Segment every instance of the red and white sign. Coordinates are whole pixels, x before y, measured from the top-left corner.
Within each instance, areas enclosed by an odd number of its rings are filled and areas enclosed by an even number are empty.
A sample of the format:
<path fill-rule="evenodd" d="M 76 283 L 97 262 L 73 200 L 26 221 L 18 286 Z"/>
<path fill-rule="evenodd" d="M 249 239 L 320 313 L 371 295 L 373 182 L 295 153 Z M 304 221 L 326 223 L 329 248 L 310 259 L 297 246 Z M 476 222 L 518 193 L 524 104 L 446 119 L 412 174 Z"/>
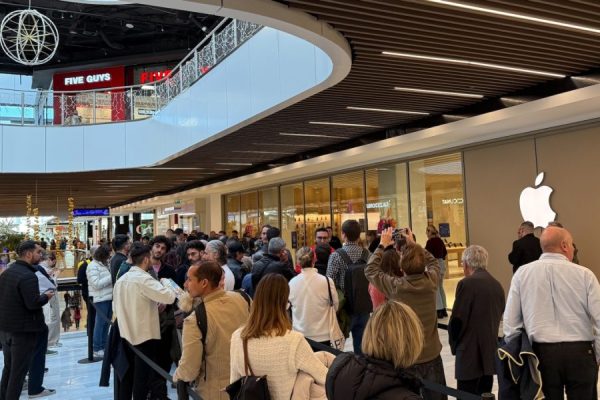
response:
<path fill-rule="evenodd" d="M 144 71 L 140 72 L 139 77 L 139 83 L 142 84 L 153 82 L 160 80 L 166 77 L 171 73 L 171 69 L 165 69 L 167 70 L 155 71 Z"/>

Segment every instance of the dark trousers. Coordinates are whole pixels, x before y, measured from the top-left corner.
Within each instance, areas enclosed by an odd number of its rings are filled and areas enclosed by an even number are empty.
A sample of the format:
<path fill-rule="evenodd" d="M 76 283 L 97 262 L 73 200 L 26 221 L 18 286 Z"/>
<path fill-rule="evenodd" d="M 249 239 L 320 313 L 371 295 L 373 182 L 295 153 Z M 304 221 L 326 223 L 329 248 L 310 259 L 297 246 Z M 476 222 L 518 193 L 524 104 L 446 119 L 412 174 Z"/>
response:
<path fill-rule="evenodd" d="M 129 344 L 125 344 L 125 349 L 130 365 L 125 375 L 118 385 L 115 385 L 116 393 L 115 398 L 120 399 L 147 400 L 149 393 L 152 400 L 160 399 L 164 399 L 167 394 L 163 395 L 161 385 L 164 387 L 164 381 L 154 371 L 149 365 L 134 353 Z M 159 340 L 149 340 L 134 347 L 151 360 L 156 362 L 156 350 L 159 344 Z"/>
<path fill-rule="evenodd" d="M 33 395 L 41 393 L 44 389 L 43 384 L 45 364 L 46 360 L 46 354 L 48 342 L 48 336 L 49 332 L 47 326 L 46 326 L 45 330 L 39 333 L 32 360 L 29 367 L 28 395 Z"/>
<path fill-rule="evenodd" d="M 442 360 L 441 356 L 437 356 L 436 358 L 430 361 L 414 365 L 406 370 L 412 373 L 425 379 L 445 386 L 446 384 Z M 422 393 L 423 400 L 447 400 L 447 396 L 440 393 L 424 389 L 423 388 Z"/>
<path fill-rule="evenodd" d="M 352 334 L 354 353 L 358 355 L 363 355 L 361 347 L 362 339 L 365 328 L 371 314 L 353 314 L 351 317 L 351 323 L 350 330 Z"/>
<path fill-rule="evenodd" d="M 542 389 L 546 399 L 551 400 L 563 399 L 565 390 L 569 400 L 597 400 L 598 367 L 592 342 L 565 342 L 563 343 L 533 343 L 533 349 L 539 360 L 539 368 L 543 384 Z"/>
<path fill-rule="evenodd" d="M 157 341 L 156 358 L 156 362 L 162 369 L 168 373 L 170 373 L 171 368 L 174 361 L 171 356 L 171 349 L 173 336 L 171 330 L 172 329 L 161 329 L 161 337 L 160 341 Z M 157 389 L 158 390 L 157 395 L 162 396 L 161 398 L 167 398 L 167 383 L 165 379 L 158 375 L 155 376 L 161 384 Z"/>
<path fill-rule="evenodd" d="M 4 332 L 0 331 L 0 341 L 2 344 L 4 359 L 4 366 L 0 383 L 0 400 L 18 400 L 21 393 L 26 375 L 28 371 L 37 341 L 37 333 L 33 332 L 23 333 L 18 333 Z"/>
<path fill-rule="evenodd" d="M 478 378 L 470 380 L 457 380 L 457 389 L 460 390 L 478 395 L 482 395 L 484 393 L 490 393 L 492 389 L 493 385 L 493 375 L 484 375 Z"/>

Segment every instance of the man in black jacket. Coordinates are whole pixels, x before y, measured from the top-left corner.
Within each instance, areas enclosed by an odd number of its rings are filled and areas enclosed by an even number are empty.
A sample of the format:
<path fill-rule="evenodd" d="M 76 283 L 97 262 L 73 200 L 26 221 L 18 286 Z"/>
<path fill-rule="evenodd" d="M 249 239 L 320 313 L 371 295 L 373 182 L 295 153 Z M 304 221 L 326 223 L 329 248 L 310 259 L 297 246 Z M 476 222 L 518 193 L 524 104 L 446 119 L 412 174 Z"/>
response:
<path fill-rule="evenodd" d="M 534 227 L 533 223 L 529 221 L 525 221 L 520 226 L 518 232 L 518 240 L 513 242 L 512 250 L 508 257 L 509 261 L 513 266 L 513 274 L 516 273 L 517 269 L 521 266 L 529 263 L 538 260 L 542 253 L 539 239 L 534 236 Z"/>
<path fill-rule="evenodd" d="M 116 281 L 118 272 L 120 267 L 123 262 L 127 260 L 129 252 L 131 246 L 131 242 L 128 236 L 124 234 L 117 234 L 113 239 L 111 244 L 114 252 L 114 254 L 110 262 L 110 266 L 112 282 L 114 287 Z"/>
<path fill-rule="evenodd" d="M 292 269 L 288 265 L 286 246 L 285 241 L 279 237 L 274 237 L 269 241 L 268 250 L 268 254 L 263 255 L 254 265 L 252 271 L 252 280 L 254 291 L 258 287 L 258 283 L 263 276 L 269 273 L 278 273 L 284 276 L 289 281 L 296 275 Z"/>
<path fill-rule="evenodd" d="M 228 251 L 227 260 L 227 264 L 234 276 L 235 280 L 235 284 L 234 289 L 240 289 L 243 277 L 247 271 L 245 269 L 241 261 L 245 253 L 244 249 L 240 241 L 235 239 L 229 239 L 226 244 Z"/>
<path fill-rule="evenodd" d="M 40 295 L 38 279 L 35 274 L 37 270 L 33 265 L 37 265 L 40 261 L 43 249 L 37 242 L 27 240 L 20 243 L 17 249 L 18 260 L 0 276 L 0 339 L 4 355 L 4 366 L 0 386 L 0 400 L 10 400 L 19 398 L 39 334 L 43 333 L 47 328 L 44 319 L 42 308 L 55 293 L 51 290 Z"/>

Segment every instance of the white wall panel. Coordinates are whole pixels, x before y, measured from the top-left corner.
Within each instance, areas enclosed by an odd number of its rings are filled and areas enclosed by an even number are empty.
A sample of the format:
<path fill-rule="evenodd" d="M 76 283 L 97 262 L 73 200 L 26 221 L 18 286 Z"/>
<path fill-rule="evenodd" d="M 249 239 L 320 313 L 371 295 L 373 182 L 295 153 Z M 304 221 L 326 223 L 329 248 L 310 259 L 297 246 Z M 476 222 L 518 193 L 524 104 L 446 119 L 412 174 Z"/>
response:
<path fill-rule="evenodd" d="M 37 128 L 23 127 L 3 126 L 2 144 L 2 152 L 3 172 L 37 172 L 46 170 L 45 162 L 46 162 L 46 146 L 45 128 L 41 127 Z M 53 155 L 64 157 L 69 148 L 65 148 L 63 153 Z"/>
<path fill-rule="evenodd" d="M 251 100 L 251 89 L 250 54 L 249 46 L 243 46 L 235 52 L 228 58 L 224 61 L 227 75 L 226 84 L 227 82 L 227 110 L 228 126 L 233 126 L 253 116 Z"/>
<path fill-rule="evenodd" d="M 208 100 L 207 104 L 208 126 L 207 133 L 211 136 L 216 134 L 224 130 L 228 127 L 227 120 L 227 96 L 226 83 L 227 75 L 225 69 L 219 66 L 209 72 L 202 80 L 205 80 L 204 91 L 198 93 L 198 96 L 205 96 Z"/>
<path fill-rule="evenodd" d="M 127 123 L 109 123 L 111 124 L 94 125 L 84 126 L 84 170 L 100 170 L 122 168 L 126 168 L 126 127 Z"/>
<path fill-rule="evenodd" d="M 279 49 L 279 61 L 281 88 L 281 97 L 287 99 L 315 86 L 316 82 L 315 54 L 313 45 L 304 41 L 300 41 L 295 37 L 289 34 L 282 32 L 278 32 L 279 39 L 278 43 Z"/>
<path fill-rule="evenodd" d="M 80 171 L 84 169 L 84 126 L 77 126 L 75 127 L 48 127 L 45 129 L 46 141 L 46 172 L 63 172 Z"/>
<path fill-rule="evenodd" d="M 273 106 L 281 101 L 281 93 L 279 69 L 279 46 L 274 46 L 278 41 L 278 31 L 270 28 L 264 28 L 245 44 L 249 46 L 250 59 L 251 87 L 252 91 L 251 100 L 252 110 L 253 114 L 258 114 Z"/>

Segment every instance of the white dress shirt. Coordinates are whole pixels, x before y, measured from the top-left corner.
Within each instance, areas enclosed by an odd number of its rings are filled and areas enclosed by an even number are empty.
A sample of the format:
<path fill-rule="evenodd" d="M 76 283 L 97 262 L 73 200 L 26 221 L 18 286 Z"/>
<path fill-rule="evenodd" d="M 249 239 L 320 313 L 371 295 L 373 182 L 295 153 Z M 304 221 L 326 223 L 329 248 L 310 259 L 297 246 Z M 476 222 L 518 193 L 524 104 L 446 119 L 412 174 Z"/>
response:
<path fill-rule="evenodd" d="M 224 290 L 229 291 L 233 291 L 235 288 L 235 278 L 232 271 L 231 270 L 227 264 L 225 264 L 220 267 L 223 269 L 225 276 L 224 281 L 225 279 L 225 283 Z"/>
<path fill-rule="evenodd" d="M 121 336 L 133 345 L 137 345 L 152 339 L 160 339 L 160 329 L 158 309 L 158 304 L 172 304 L 176 298 L 175 292 L 165 287 L 158 281 L 151 277 L 149 273 L 133 265 L 130 270 L 117 281 L 114 288 L 113 301 L 113 309 L 118 322 Z"/>
<path fill-rule="evenodd" d="M 587 341 L 595 342 L 596 359 L 600 359 L 600 285 L 594 274 L 588 269 L 568 261 L 564 255 L 555 253 L 544 253 L 538 260 L 520 267 L 513 277 L 509 291 L 503 322 L 504 335 L 507 339 L 516 336 L 523 326 L 531 342 L 548 343 Z"/>

